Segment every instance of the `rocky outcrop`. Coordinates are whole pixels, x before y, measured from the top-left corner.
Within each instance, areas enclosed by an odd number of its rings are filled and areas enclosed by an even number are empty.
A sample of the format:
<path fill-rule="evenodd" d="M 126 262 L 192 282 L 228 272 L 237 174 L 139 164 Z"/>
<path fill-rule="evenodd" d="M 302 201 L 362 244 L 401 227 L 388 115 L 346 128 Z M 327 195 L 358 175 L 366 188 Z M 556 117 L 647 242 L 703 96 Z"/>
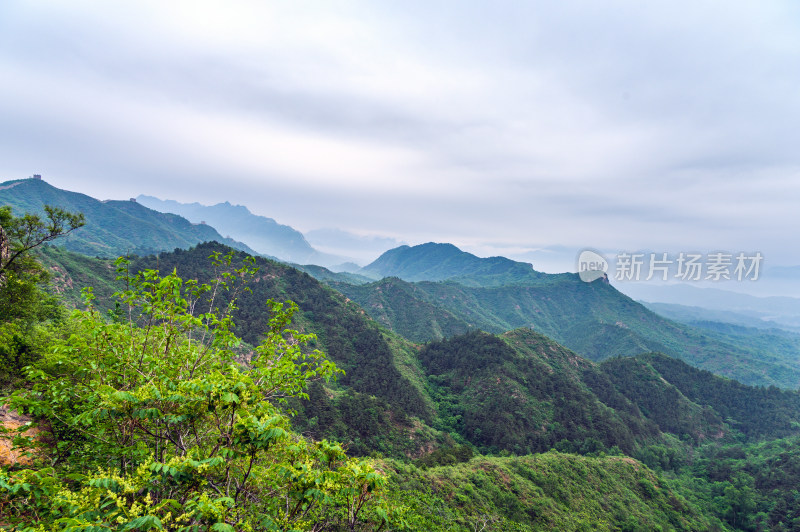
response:
<path fill-rule="evenodd" d="M 13 447 L 12 439 L 18 434 L 20 429 L 28 425 L 33 421 L 29 416 L 21 415 L 3 405 L 0 408 L 0 429 L 0 467 L 15 465 L 30 465 L 33 459 L 26 454 L 25 450 Z M 23 431 L 23 435 L 31 437 L 38 440 L 42 435 L 42 431 L 38 428 L 32 427 Z"/>

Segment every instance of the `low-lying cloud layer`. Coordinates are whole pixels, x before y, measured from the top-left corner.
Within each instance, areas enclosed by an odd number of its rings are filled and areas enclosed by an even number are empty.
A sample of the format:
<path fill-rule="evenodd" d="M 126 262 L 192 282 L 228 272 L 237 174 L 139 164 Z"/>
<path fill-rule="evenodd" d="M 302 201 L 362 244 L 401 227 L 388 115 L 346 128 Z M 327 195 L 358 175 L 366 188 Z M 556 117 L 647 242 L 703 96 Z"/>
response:
<path fill-rule="evenodd" d="M 451 241 L 473 251 L 521 256 L 547 246 L 676 251 L 701 249 L 758 250 L 775 263 L 800 264 L 800 252 L 792 248 L 800 189 L 796 126 L 800 121 L 798 8 L 792 2 L 447 2 L 167 2 L 10 2 L 0 4 L 0 181 L 40 173 L 54 185 L 106 199 L 147 194 L 184 201 L 211 203 L 228 200 L 303 230 L 331 227 L 412 242 Z"/>

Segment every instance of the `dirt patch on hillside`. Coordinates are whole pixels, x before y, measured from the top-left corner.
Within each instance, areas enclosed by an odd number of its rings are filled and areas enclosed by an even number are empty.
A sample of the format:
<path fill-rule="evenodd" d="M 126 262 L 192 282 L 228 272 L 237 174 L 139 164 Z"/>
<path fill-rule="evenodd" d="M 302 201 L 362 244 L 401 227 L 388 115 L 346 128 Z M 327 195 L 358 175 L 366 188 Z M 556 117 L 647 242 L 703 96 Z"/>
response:
<path fill-rule="evenodd" d="M 33 421 L 29 416 L 21 415 L 5 406 L 0 406 L 0 424 L 3 428 L 0 432 L 0 467 L 4 466 L 19 465 L 27 466 L 31 464 L 32 460 L 30 456 L 26 456 L 23 450 L 13 448 L 12 440 L 20 428 L 25 426 Z M 23 435 L 33 437 L 38 440 L 42 435 L 41 429 L 37 428 L 28 428 Z"/>

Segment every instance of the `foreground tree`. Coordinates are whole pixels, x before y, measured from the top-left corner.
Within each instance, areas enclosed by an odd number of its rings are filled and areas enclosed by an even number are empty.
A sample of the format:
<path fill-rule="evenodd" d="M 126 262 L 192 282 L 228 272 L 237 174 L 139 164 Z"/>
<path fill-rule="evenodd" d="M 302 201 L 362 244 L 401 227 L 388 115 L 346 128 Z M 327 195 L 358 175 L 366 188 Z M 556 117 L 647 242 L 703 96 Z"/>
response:
<path fill-rule="evenodd" d="M 55 299 L 43 290 L 42 286 L 48 278 L 47 270 L 33 257 L 31 251 L 45 243 L 66 235 L 84 224 L 83 215 L 70 213 L 58 208 L 45 206 L 46 219 L 30 213 L 16 218 L 8 205 L 0 208 L 0 387 L 20 377 L 21 368 L 34 360 L 41 342 L 41 331 L 36 329 L 39 323 L 59 316 L 59 308 Z"/>
<path fill-rule="evenodd" d="M 42 219 L 39 215 L 27 213 L 21 217 L 14 217 L 9 206 L 0 207 L 0 279 L 14 272 L 25 271 L 21 263 L 29 251 L 45 243 L 66 235 L 85 224 L 84 214 L 78 213 L 71 213 L 60 208 L 44 205 L 46 219 Z"/>
<path fill-rule="evenodd" d="M 53 438 L 39 453 L 40 467 L 0 473 L 0 509 L 9 523 L 30 524 L 26 530 L 64 529 L 75 530 L 378 530 L 387 524 L 387 513 L 378 503 L 385 480 L 368 461 L 349 459 L 338 443 L 309 441 L 292 432 L 278 404 L 288 398 L 307 398 L 305 387 L 310 380 L 333 377 L 342 372 L 319 351 L 305 348 L 312 336 L 288 329 L 296 305 L 268 302 L 273 313 L 263 342 L 252 350 L 242 345 L 232 332 L 231 312 L 235 303 L 219 308 L 215 305 L 220 291 L 241 291 L 243 281 L 255 272 L 252 261 L 231 270 L 232 255 L 213 257 L 219 273 L 209 285 L 180 279 L 175 272 L 164 277 L 152 270 L 122 277 L 130 284 L 118 297 L 123 305 L 110 322 L 93 309 L 91 292 L 86 292 L 88 310 L 74 314 L 70 330 L 26 375 L 32 385 L 7 399 L 12 407 L 47 423 Z M 34 450 L 38 444 L 21 434 L 16 442 Z"/>

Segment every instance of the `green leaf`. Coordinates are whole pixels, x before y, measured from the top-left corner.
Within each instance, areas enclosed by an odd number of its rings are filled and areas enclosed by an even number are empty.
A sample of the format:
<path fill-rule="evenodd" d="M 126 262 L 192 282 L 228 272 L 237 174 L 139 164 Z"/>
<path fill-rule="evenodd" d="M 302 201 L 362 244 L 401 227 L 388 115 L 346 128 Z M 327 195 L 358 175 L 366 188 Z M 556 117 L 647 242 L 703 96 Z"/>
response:
<path fill-rule="evenodd" d="M 136 398 L 130 392 L 126 391 L 117 391 L 111 396 L 115 399 L 121 401 L 138 402 Z"/>
<path fill-rule="evenodd" d="M 127 523 L 122 530 L 147 530 L 154 529 L 163 530 L 163 526 L 160 520 L 154 516 L 141 516 Z"/>

